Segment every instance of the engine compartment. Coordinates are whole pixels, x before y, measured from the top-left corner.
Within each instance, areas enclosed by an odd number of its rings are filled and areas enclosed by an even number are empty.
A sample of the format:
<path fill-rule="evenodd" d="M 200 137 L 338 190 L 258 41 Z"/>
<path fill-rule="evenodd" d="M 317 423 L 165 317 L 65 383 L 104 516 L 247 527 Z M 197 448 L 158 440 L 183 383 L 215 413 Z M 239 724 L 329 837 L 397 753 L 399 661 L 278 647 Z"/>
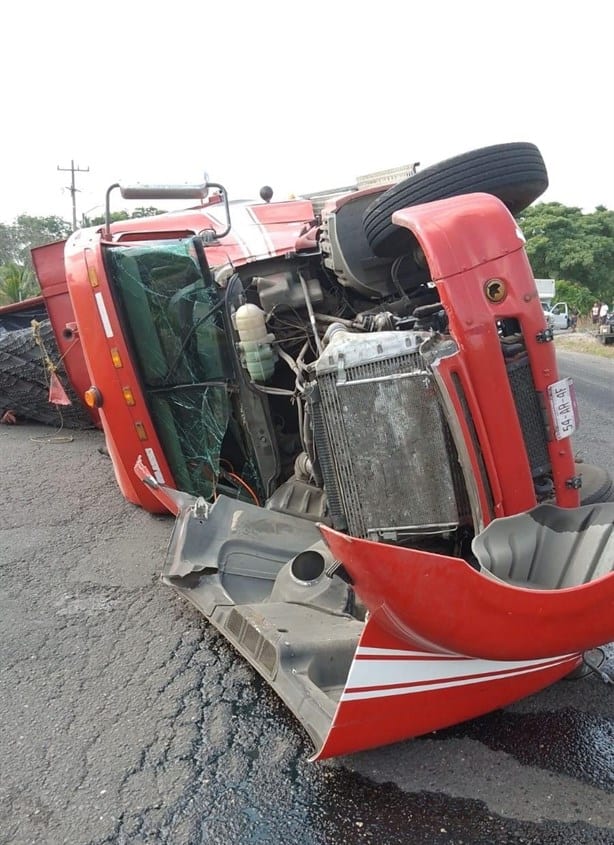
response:
<path fill-rule="evenodd" d="M 141 369 L 144 396 L 178 488 L 212 502 L 220 493 L 313 522 L 321 522 L 361 538 L 465 554 L 480 520 L 471 491 L 471 466 L 462 454 L 469 436 L 454 423 L 458 413 L 437 374 L 440 362 L 458 355 L 459 349 L 449 325 L 449 317 L 417 241 L 398 259 L 378 259 L 357 233 L 364 202 L 340 201 L 304 229 L 293 252 L 235 265 L 210 266 L 202 239 L 108 246 L 106 264 L 119 313 L 123 314 L 126 334 Z M 537 501 L 548 500 L 552 493 L 543 416 L 531 376 L 521 325 L 514 317 L 492 322 L 516 404 L 530 410 L 532 422 L 523 432 L 531 459 Z M 473 448 L 480 453 L 479 437 L 473 432 Z M 472 426 L 468 406 L 461 409 Z"/>
<path fill-rule="evenodd" d="M 456 347 L 447 330 L 448 320 L 434 284 L 429 281 L 416 282 L 417 265 L 413 264 L 412 281 L 403 288 L 398 274 L 393 282 L 390 262 L 382 286 L 390 286 L 391 294 L 368 298 L 333 275 L 319 253 L 243 268 L 227 291 L 230 321 L 235 333 L 234 349 L 252 390 L 267 398 L 261 419 L 268 420 L 270 439 L 278 450 L 278 473 L 259 503 L 268 509 L 327 524 L 357 537 L 463 553 L 473 532 L 471 512 L 455 445 L 432 372 L 433 362 L 455 353 Z M 273 369 L 257 377 L 258 366 L 250 362 L 237 323 L 245 308 L 260 310 L 260 348 L 275 359 Z"/>

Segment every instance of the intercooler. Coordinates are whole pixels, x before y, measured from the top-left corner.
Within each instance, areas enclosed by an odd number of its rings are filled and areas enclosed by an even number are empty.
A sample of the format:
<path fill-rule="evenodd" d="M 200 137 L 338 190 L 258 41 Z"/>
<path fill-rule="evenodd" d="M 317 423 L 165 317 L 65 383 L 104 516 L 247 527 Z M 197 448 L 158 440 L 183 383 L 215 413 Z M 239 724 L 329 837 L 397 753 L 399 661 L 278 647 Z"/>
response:
<path fill-rule="evenodd" d="M 310 397 L 316 455 L 327 494 L 329 510 L 334 526 L 355 536 L 381 540 L 395 540 L 418 534 L 445 533 L 459 525 L 459 502 L 464 494 L 464 485 L 451 437 L 442 415 L 434 381 L 419 352 L 419 347 L 426 335 L 413 332 L 386 332 L 359 334 L 337 330 L 314 367 L 315 378 Z"/>

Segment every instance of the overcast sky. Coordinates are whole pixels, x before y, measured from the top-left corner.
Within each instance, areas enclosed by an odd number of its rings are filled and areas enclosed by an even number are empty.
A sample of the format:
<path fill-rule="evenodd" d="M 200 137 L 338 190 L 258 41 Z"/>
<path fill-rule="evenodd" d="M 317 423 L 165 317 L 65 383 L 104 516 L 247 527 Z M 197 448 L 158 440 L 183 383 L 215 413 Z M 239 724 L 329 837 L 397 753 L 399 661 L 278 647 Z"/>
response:
<path fill-rule="evenodd" d="M 74 163 L 89 172 L 76 174 L 78 213 L 100 213 L 106 189 L 112 182 L 200 182 L 206 170 L 212 180 L 224 183 L 235 198 L 255 197 L 265 182 L 274 187 L 276 197 L 349 184 L 366 171 L 420 161 L 423 166 L 480 146 L 510 141 L 532 141 L 539 146 L 549 169 L 550 187 L 542 199 L 593 210 L 600 203 L 614 210 L 614 4 L 612 0 L 491 2 L 431 0 L 358 2 L 205 0 L 157 4 L 138 0 L 27 2 L 1 4 L 2 135 L 0 221 L 9 223 L 19 214 L 72 216 L 69 173 L 56 170 Z"/>

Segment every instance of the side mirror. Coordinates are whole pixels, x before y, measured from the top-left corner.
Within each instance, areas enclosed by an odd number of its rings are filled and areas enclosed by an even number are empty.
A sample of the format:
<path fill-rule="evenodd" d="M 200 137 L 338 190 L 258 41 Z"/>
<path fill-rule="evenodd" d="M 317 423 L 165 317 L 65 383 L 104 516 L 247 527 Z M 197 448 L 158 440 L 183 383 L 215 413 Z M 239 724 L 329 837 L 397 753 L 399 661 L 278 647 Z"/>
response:
<path fill-rule="evenodd" d="M 226 190 L 220 183 L 206 182 L 196 185 L 123 185 L 114 182 L 107 190 L 105 204 L 105 235 L 110 237 L 110 196 L 113 190 L 119 189 L 122 197 L 129 200 L 156 200 L 160 199 L 181 200 L 199 200 L 203 202 L 209 194 L 209 187 L 218 189 L 223 198 L 227 222 L 226 228 L 221 232 L 215 232 L 215 239 L 223 238 L 229 233 L 231 226 L 228 198 Z"/>
<path fill-rule="evenodd" d="M 105 235 L 110 236 L 110 196 L 113 190 L 118 188 L 123 198 L 131 200 L 181 199 L 197 199 L 202 201 L 208 196 L 208 186 L 206 182 L 199 185 L 123 185 L 114 182 L 106 191 L 105 206 Z"/>
<path fill-rule="evenodd" d="M 208 183 L 197 185 L 124 185 L 118 184 L 123 199 L 145 199 L 149 200 L 158 199 L 197 199 L 204 200 L 208 194 Z"/>

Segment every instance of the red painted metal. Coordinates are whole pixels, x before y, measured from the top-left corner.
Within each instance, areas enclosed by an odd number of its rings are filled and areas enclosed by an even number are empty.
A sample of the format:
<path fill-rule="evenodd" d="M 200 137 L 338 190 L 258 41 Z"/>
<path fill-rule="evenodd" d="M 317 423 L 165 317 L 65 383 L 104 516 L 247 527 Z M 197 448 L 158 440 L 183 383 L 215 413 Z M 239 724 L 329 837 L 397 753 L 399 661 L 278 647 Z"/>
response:
<path fill-rule="evenodd" d="M 34 308 L 38 306 L 44 306 L 45 301 L 42 295 L 35 297 L 31 297 L 25 300 L 10 303 L 0 306 L 0 313 L 5 314 L 12 314 L 17 313 L 27 308 Z"/>
<path fill-rule="evenodd" d="M 553 590 L 539 590 L 513 586 L 474 569 L 462 559 L 350 537 L 323 526 L 322 533 L 335 558 L 341 561 L 354 581 L 356 592 L 384 629 L 403 640 L 417 643 L 428 650 L 444 649 L 459 654 L 494 660 L 516 660 L 548 658 L 567 653 L 584 651 L 611 641 L 614 609 L 614 573 L 576 587 Z"/>
<path fill-rule="evenodd" d="M 552 344 L 537 344 L 536 336 L 544 327 L 544 319 L 520 232 L 502 203 L 488 195 L 469 195 L 396 212 L 395 222 L 410 229 L 421 245 L 443 302 L 449 312 L 451 333 L 459 347 L 459 355 L 442 361 L 439 370 L 457 415 L 472 463 L 485 524 L 492 518 L 524 511 L 535 504 L 535 495 L 522 434 L 497 335 L 496 319 L 517 316 L 522 326 L 538 392 L 559 378 Z M 66 274 L 80 332 L 88 335 L 88 348 L 78 376 L 79 388 L 95 383 L 106 397 L 101 416 L 121 488 L 130 500 L 157 511 L 160 504 L 133 481 L 132 466 L 144 446 L 137 437 L 134 422 L 142 423 L 165 482 L 174 483 L 138 387 L 138 381 L 122 337 L 101 258 L 104 241 L 100 230 L 77 231 L 66 245 Z M 292 250 L 313 216 L 312 203 L 302 200 L 276 204 L 232 203 L 233 230 L 220 242 L 207 247 L 208 260 L 213 267 L 232 261 L 236 265 L 264 255 L 282 255 Z M 112 241 L 196 233 L 208 228 L 220 229 L 223 221 L 223 204 L 213 203 L 205 207 L 143 219 L 121 221 L 112 225 Z M 579 494 L 565 483 L 575 473 L 570 441 L 552 441 L 549 446 L 558 504 L 577 506 Z M 491 489 L 487 492 L 465 417 L 453 380 L 461 384 L 472 415 Z M 485 283 L 496 277 L 506 286 L 506 297 L 499 303 L 490 302 L 485 295 Z M 102 300 L 112 328 L 113 342 L 103 333 L 95 296 Z M 127 376 L 138 402 L 133 409 L 126 408 L 121 391 Z M 62 292 L 67 290 L 60 277 L 58 250 L 40 255 L 52 264 Z M 119 349 L 125 368 L 119 373 L 110 365 L 109 348 L 114 345 Z M 88 264 L 93 266 L 99 286 L 95 291 L 90 284 Z M 54 315 L 54 325 L 63 318 Z"/>
<path fill-rule="evenodd" d="M 553 343 L 537 341 L 545 327 L 543 311 L 524 247 L 524 237 L 507 209 L 497 198 L 485 194 L 473 194 L 401 210 L 393 215 L 393 222 L 409 229 L 419 242 L 449 318 L 451 334 L 460 347 L 459 363 L 447 361 L 442 368 L 449 375 L 456 370 L 466 391 L 493 489 L 496 493 L 495 516 L 519 513 L 536 505 L 535 495 L 518 416 L 506 372 L 496 325 L 497 320 L 515 318 L 520 322 L 537 392 L 544 394 L 548 386 L 559 379 Z M 551 440 L 548 445 L 558 505 L 575 508 L 579 503 L 578 491 L 567 487 L 565 482 L 576 474 L 570 438 L 561 441 Z M 487 282 L 498 279 L 506 293 L 500 301 L 490 301 L 486 293 Z"/>
<path fill-rule="evenodd" d="M 65 370 L 76 393 L 81 398 L 91 383 L 85 362 L 81 340 L 77 331 L 75 317 L 67 285 L 64 258 L 65 241 L 60 241 L 31 249 L 32 259 L 41 289 L 44 302 L 48 313 Z M 100 426 L 100 419 L 97 409 L 87 408 L 95 424 Z"/>
<path fill-rule="evenodd" d="M 312 759 L 317 760 L 376 747 L 422 735 L 486 713 L 538 691 L 562 678 L 582 662 L 579 654 L 566 654 L 547 660 L 510 663 L 478 660 L 439 650 L 429 651 L 406 635 L 396 637 L 380 623 L 382 613 L 371 616 L 367 622 L 356 653 L 345 689 L 335 713 L 330 730 L 323 744 Z M 368 686 L 363 685 L 371 676 L 372 680 Z"/>
<path fill-rule="evenodd" d="M 65 252 L 66 275 L 80 334 L 89 340 L 82 348 L 91 384 L 95 385 L 102 395 L 102 403 L 99 412 L 107 446 L 113 465 L 117 482 L 123 494 L 128 500 L 153 512 L 165 512 L 164 508 L 148 488 L 137 480 L 132 470 L 138 457 L 144 453 L 155 461 L 163 479 L 173 479 L 140 390 L 138 378 L 114 306 L 103 265 L 100 236 L 91 230 L 82 230 L 75 233 L 68 241 Z M 122 391 L 126 386 L 132 389 L 136 401 L 133 406 L 127 405 Z M 113 347 L 118 350 L 122 363 L 122 368 L 115 367 L 111 355 Z M 136 423 L 140 423 L 147 436 L 146 441 L 139 438 Z"/>
<path fill-rule="evenodd" d="M 231 261 L 240 263 L 257 258 L 284 254 L 292 250 L 306 223 L 312 221 L 314 216 L 312 203 L 306 200 L 293 200 L 279 203 L 256 203 L 237 201 L 230 204 L 232 227 L 228 235 L 206 248 L 210 266 L 216 266 Z M 113 241 L 142 240 L 151 235 L 172 237 L 196 235 L 208 229 L 218 231 L 224 228 L 225 221 L 223 204 L 214 202 L 202 207 L 146 218 L 138 218 L 114 223 L 111 227 Z"/>
<path fill-rule="evenodd" d="M 159 483 L 176 486 L 140 388 L 140 382 L 122 331 L 105 270 L 102 253 L 105 246 L 136 234 L 141 241 L 154 233 L 178 237 L 201 232 L 207 228 L 221 229 L 224 207 L 213 202 L 213 206 L 178 213 L 118 222 L 112 225 L 112 242 L 105 241 L 102 230 L 90 229 L 76 231 L 66 243 L 64 258 L 66 278 L 80 335 L 88 337 L 83 353 L 89 382 L 99 389 L 104 400 L 99 413 L 118 484 L 126 499 L 152 512 L 165 512 L 166 508 L 147 486 L 139 482 L 133 471 L 136 461 L 144 455 Z M 231 205 L 231 213 L 236 224 L 229 235 L 218 243 L 207 247 L 207 257 L 212 267 L 230 262 L 241 264 L 256 257 L 284 254 L 292 250 L 302 228 L 314 218 L 311 202 L 298 201 L 273 205 L 239 203 Z M 132 407 L 126 404 L 122 389 L 130 386 L 136 402 Z M 112 347 L 118 350 L 122 363 L 122 368 L 115 368 L 111 356 Z M 140 439 L 139 430 L 147 435 L 145 440 Z"/>
<path fill-rule="evenodd" d="M 151 468 L 146 466 L 141 455 L 139 455 L 133 469 L 136 476 L 140 481 L 149 486 L 153 490 L 153 494 L 162 505 L 164 510 L 167 511 L 175 516 L 179 515 L 181 508 L 181 493 L 158 483 L 153 473 Z"/>

